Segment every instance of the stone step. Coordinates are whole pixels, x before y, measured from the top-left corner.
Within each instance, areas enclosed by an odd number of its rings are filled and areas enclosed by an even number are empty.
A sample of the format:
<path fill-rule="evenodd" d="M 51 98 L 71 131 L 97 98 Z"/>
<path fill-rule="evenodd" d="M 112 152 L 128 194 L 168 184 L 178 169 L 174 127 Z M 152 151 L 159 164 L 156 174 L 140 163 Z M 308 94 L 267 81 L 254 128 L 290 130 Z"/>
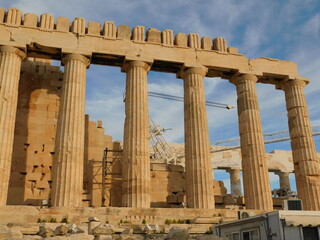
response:
<path fill-rule="evenodd" d="M 222 220 L 222 218 L 220 217 L 197 217 L 194 221 L 194 223 L 199 224 L 216 224 L 221 222 Z"/>
<path fill-rule="evenodd" d="M 164 232 L 167 233 L 169 232 L 171 228 L 176 227 L 174 228 L 179 228 L 186 229 L 188 233 L 192 234 L 203 233 L 207 233 L 212 231 L 212 224 L 169 224 L 171 225 L 166 225 L 164 229 Z"/>

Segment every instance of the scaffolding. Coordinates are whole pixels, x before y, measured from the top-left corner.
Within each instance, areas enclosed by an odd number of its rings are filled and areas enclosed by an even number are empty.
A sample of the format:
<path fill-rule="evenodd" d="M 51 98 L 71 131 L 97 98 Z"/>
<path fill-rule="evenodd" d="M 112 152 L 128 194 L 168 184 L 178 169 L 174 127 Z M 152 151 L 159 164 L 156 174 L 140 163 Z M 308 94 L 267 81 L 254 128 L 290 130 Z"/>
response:
<path fill-rule="evenodd" d="M 103 151 L 102 168 L 102 178 L 101 197 L 101 206 L 104 207 L 105 207 L 106 195 L 105 188 L 106 190 L 106 183 L 107 177 L 111 176 L 113 175 L 112 168 L 117 161 L 120 161 L 122 164 L 122 158 L 120 155 L 123 151 L 122 149 L 116 150 L 105 148 L 104 153 Z M 116 153 L 115 155 L 113 154 L 111 155 L 113 156 L 108 156 L 108 153 Z"/>

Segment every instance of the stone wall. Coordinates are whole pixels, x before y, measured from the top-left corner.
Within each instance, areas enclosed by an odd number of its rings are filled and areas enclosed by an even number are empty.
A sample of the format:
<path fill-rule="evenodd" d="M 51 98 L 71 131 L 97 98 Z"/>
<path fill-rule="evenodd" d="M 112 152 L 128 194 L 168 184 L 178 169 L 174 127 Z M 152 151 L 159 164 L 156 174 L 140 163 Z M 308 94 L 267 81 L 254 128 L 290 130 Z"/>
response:
<path fill-rule="evenodd" d="M 9 189 L 8 204 L 31 204 L 40 205 L 44 199 L 48 199 L 50 190 L 51 178 L 51 170 L 54 153 L 54 143 L 59 105 L 60 93 L 62 78 L 62 73 L 57 66 L 50 66 L 50 61 L 46 61 L 35 59 L 35 61 L 27 61 L 22 64 L 21 73 L 21 78 L 19 86 L 18 108 L 17 109 L 15 133 L 12 164 Z"/>
<path fill-rule="evenodd" d="M 55 139 L 60 100 L 63 73 L 58 66 L 52 66 L 49 60 L 31 59 L 22 64 L 19 88 L 18 106 L 17 111 L 12 166 L 11 171 L 8 204 L 13 204 L 42 205 L 44 200 L 49 200 L 49 196 L 51 185 L 51 175 L 52 163 L 55 152 Z M 84 206 L 101 206 L 101 191 L 102 173 L 101 169 L 103 154 L 103 150 L 107 147 L 110 149 L 120 148 L 120 143 L 112 143 L 112 137 L 104 134 L 104 130 L 101 122 L 97 123 L 89 120 L 88 114 L 86 117 L 86 144 L 84 174 Z M 108 180 L 106 185 L 111 184 Z"/>

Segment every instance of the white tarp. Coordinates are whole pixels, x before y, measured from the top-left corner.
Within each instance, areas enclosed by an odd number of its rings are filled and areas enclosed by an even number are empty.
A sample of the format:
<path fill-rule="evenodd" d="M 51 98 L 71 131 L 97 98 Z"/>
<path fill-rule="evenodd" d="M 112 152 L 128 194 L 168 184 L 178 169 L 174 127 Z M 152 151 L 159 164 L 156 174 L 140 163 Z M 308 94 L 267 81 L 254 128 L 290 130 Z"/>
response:
<path fill-rule="evenodd" d="M 310 226 L 320 226 L 320 216 L 310 216 L 306 215 L 304 216 L 286 216 L 284 217 L 286 224 L 286 226 L 301 226 L 305 227 Z"/>

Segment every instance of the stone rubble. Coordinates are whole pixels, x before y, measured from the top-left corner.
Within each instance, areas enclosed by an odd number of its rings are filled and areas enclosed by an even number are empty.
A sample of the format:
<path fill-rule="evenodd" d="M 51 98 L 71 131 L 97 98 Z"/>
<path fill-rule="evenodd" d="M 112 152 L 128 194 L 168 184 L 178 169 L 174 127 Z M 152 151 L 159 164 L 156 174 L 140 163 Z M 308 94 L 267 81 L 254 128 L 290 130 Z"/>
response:
<path fill-rule="evenodd" d="M 29 223 L 23 224 L 14 224 L 0 225 L 0 239 L 17 240 L 142 240 L 146 239 L 161 240 L 222 240 L 225 238 L 219 238 L 210 233 L 204 233 L 195 234 L 190 232 L 191 227 L 187 227 L 183 224 L 179 227 L 175 226 L 169 227 L 167 234 L 165 232 L 166 227 L 157 225 L 158 224 L 153 225 L 149 224 L 127 225 L 128 227 L 124 228 L 106 223 L 102 223 L 96 218 L 89 218 L 88 222 L 80 224 L 70 223 L 71 224 L 63 223 L 37 223 L 33 224 Z M 90 226 L 93 222 L 99 224 L 90 231 L 89 230 Z"/>

